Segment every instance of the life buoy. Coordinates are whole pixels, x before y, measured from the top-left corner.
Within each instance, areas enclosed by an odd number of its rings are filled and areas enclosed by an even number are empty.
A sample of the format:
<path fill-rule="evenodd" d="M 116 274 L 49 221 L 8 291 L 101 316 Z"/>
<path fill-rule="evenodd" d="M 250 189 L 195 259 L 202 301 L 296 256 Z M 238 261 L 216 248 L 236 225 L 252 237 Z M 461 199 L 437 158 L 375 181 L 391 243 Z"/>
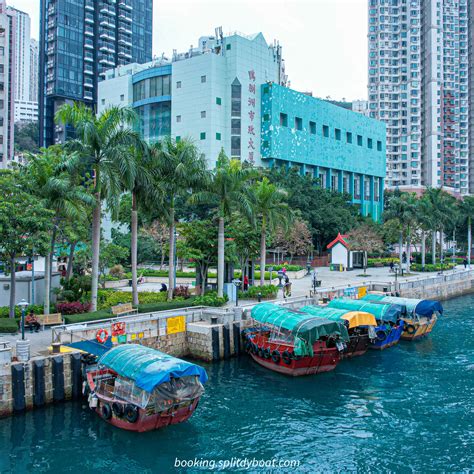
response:
<path fill-rule="evenodd" d="M 102 404 L 101 408 L 101 412 L 102 416 L 105 420 L 109 420 L 111 418 L 112 414 L 112 410 L 109 404 L 105 403 L 106 404 Z"/>
<path fill-rule="evenodd" d="M 116 402 L 115 401 L 112 405 L 112 409 L 114 414 L 118 417 L 120 418 L 123 417 L 124 413 L 124 408 L 123 404 Z"/>
<path fill-rule="evenodd" d="M 277 364 L 280 362 L 281 358 L 280 352 L 277 350 L 273 350 L 271 356 L 273 362 Z"/>
<path fill-rule="evenodd" d="M 133 423 L 135 423 L 138 419 L 139 414 L 138 409 L 135 405 L 128 404 L 125 408 L 124 413 L 126 418 L 128 422 Z"/>
<path fill-rule="evenodd" d="M 290 365 L 291 363 L 291 355 L 289 351 L 285 350 L 282 354 L 282 360 L 286 363 L 284 364 Z"/>
<path fill-rule="evenodd" d="M 410 324 L 409 324 L 405 327 L 405 331 L 409 334 L 411 335 L 414 334 L 417 330 L 417 329 L 414 325 Z"/>
<path fill-rule="evenodd" d="M 382 342 L 386 340 L 387 339 L 387 335 L 386 331 L 379 329 L 376 333 L 376 337 L 378 341 Z"/>
<path fill-rule="evenodd" d="M 269 359 L 271 357 L 271 353 L 269 348 L 264 348 L 263 351 L 263 355 L 265 359 Z"/>
<path fill-rule="evenodd" d="M 107 330 L 103 328 L 102 328 L 98 330 L 96 334 L 96 340 L 100 343 L 102 344 L 106 342 L 108 338 L 109 335 Z"/>

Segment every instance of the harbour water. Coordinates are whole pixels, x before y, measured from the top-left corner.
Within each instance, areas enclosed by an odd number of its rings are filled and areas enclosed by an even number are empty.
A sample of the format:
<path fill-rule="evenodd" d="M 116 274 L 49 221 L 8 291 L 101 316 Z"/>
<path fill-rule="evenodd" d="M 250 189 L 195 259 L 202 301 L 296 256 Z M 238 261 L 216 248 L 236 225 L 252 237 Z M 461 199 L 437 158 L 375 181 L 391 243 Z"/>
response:
<path fill-rule="evenodd" d="M 47 472 L 145 472 L 156 473 L 201 471 L 198 465 L 219 468 L 219 461 L 243 460 L 254 461 L 299 461 L 299 468 L 274 470 L 280 472 L 465 472 L 474 468 L 474 295 L 451 300 L 445 303 L 445 316 L 440 318 L 431 336 L 416 343 L 401 342 L 398 346 L 383 352 L 372 351 L 357 359 L 342 362 L 333 372 L 312 377 L 292 379 L 263 369 L 245 357 L 207 366 L 209 377 L 206 392 L 196 412 L 189 422 L 159 431 L 142 434 L 121 431 L 103 422 L 82 403 L 67 403 L 0 420 L 0 473 Z M 174 468 L 182 461 L 195 461 L 195 468 Z"/>

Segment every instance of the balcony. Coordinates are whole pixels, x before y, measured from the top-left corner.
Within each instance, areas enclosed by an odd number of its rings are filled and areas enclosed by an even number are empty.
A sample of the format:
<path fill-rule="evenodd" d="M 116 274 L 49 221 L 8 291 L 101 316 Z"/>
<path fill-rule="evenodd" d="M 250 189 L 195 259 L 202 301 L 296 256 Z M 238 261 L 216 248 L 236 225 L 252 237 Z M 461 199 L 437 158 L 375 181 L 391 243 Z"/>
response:
<path fill-rule="evenodd" d="M 85 5 L 85 9 L 90 11 L 94 11 L 94 1 L 92 0 L 86 0 Z"/>
<path fill-rule="evenodd" d="M 119 38 L 118 43 L 125 46 L 132 47 L 132 44 L 130 40 L 126 38 Z"/>
<path fill-rule="evenodd" d="M 128 5 L 125 0 L 119 0 L 118 5 L 118 6 L 128 10 L 130 11 L 132 10 L 132 6 Z"/>
<path fill-rule="evenodd" d="M 123 26 L 119 26 L 118 31 L 122 33 L 124 33 L 130 35 L 132 34 L 131 28 L 130 30 L 128 27 Z"/>
<path fill-rule="evenodd" d="M 130 17 L 124 13 L 120 13 L 118 19 L 119 17 L 119 20 L 129 23 L 133 22 L 132 21 L 131 17 Z"/>
<path fill-rule="evenodd" d="M 90 13 L 86 13 L 85 18 L 85 22 L 91 24 L 95 23 L 94 22 L 94 16 L 91 14 Z"/>

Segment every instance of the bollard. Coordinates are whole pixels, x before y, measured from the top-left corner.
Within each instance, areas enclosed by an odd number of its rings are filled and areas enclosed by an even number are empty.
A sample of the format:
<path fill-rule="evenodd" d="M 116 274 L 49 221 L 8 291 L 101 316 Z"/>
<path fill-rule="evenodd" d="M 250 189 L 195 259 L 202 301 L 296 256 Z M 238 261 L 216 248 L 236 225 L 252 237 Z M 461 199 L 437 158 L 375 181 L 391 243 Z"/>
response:
<path fill-rule="evenodd" d="M 258 298 L 258 302 L 260 303 L 262 299 L 262 294 L 260 291 L 257 296 Z"/>
<path fill-rule="evenodd" d="M 22 362 L 26 362 L 29 360 L 30 356 L 30 341 L 28 340 L 17 340 L 16 343 L 16 356 L 18 361 Z"/>
<path fill-rule="evenodd" d="M 213 325 L 218 324 L 218 318 L 216 316 L 212 316 L 211 319 L 211 324 Z"/>
<path fill-rule="evenodd" d="M 61 343 L 52 343 L 52 353 L 55 354 L 60 354 L 61 352 Z"/>

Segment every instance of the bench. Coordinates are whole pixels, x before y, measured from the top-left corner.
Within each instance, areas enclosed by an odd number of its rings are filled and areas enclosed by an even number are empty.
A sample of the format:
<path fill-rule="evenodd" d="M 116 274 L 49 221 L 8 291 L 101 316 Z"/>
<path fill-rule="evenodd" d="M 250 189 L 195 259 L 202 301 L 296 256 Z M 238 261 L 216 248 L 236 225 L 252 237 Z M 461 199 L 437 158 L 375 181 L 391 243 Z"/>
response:
<path fill-rule="evenodd" d="M 58 325 L 63 324 L 63 319 L 61 313 L 54 313 L 52 314 L 47 314 L 39 315 L 37 318 L 42 327 L 42 331 L 44 328 L 46 326 Z"/>
<path fill-rule="evenodd" d="M 113 315 L 118 316 L 133 313 L 138 313 L 138 309 L 134 308 L 133 307 L 131 303 L 123 303 L 125 304 L 121 304 L 114 306 L 112 306 L 111 310 Z"/>

